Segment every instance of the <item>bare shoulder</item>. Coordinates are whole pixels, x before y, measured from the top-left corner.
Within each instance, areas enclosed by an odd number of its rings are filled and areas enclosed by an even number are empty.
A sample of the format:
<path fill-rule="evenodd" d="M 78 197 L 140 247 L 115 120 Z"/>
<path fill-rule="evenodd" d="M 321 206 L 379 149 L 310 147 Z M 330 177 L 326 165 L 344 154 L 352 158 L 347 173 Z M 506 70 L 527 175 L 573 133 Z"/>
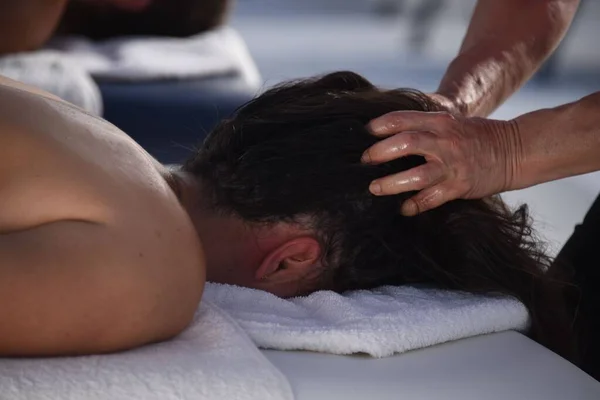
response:
<path fill-rule="evenodd" d="M 179 333 L 192 319 L 201 297 L 204 283 L 204 257 L 201 244 L 190 219 L 158 169 L 158 163 L 122 132 L 110 124 L 46 94 L 0 81 L 0 312 L 4 323 L 0 325 L 0 354 L 23 355 L 48 355 L 111 352 L 169 338 Z"/>
<path fill-rule="evenodd" d="M 97 136 L 104 134 L 104 129 L 75 107 L 53 97 L 12 81 L 8 84 L 0 81 L 0 232 L 24 229 L 63 219 L 78 219 L 98 222 L 109 217 L 107 213 L 110 209 L 103 200 L 101 171 L 94 167 L 94 158 L 106 157 L 101 147 L 107 147 L 104 151 L 109 154 L 110 140 L 96 140 Z M 96 146 L 100 153 L 87 157 Z"/>
<path fill-rule="evenodd" d="M 0 356 L 35 356 L 89 354 L 119 351 L 171 338 L 181 332 L 192 319 L 202 293 L 204 275 L 200 257 L 177 257 L 175 252 L 153 249 L 143 240 L 132 240 L 128 235 L 137 233 L 108 226 L 77 221 L 59 221 L 29 230 L 0 236 L 0 313 L 3 319 L 0 325 Z"/>

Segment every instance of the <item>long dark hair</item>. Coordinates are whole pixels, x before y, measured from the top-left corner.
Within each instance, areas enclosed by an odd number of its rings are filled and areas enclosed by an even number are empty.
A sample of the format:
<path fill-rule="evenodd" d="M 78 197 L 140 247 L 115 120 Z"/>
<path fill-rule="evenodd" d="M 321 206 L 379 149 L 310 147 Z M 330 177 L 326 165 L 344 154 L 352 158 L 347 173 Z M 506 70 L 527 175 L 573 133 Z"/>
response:
<path fill-rule="evenodd" d="M 561 297 L 562 283 L 546 275 L 550 262 L 541 244 L 533 235 L 526 205 L 511 212 L 499 198 L 452 201 L 436 209 L 414 217 L 404 217 L 399 212 L 400 203 L 413 193 L 377 197 L 369 193 L 368 186 L 373 179 L 425 163 L 423 157 L 411 156 L 380 165 L 365 165 L 360 162 L 361 154 L 378 140 L 363 128 L 367 122 L 388 112 L 399 110 L 442 111 L 440 106 L 418 91 L 406 89 L 380 90 L 360 76 L 350 72 L 337 72 L 323 77 L 286 83 L 269 90 L 239 109 L 231 119 L 223 121 L 208 137 L 197 154 L 185 164 L 184 169 L 202 178 L 212 190 L 214 205 L 220 211 L 237 215 L 250 223 L 266 224 L 284 221 L 311 225 L 324 247 L 322 287 L 340 291 L 413 283 L 431 284 L 444 288 L 480 293 L 495 293 L 513 296 L 528 306 L 532 322 L 531 337 L 570 360 L 574 357 L 570 326 Z"/>

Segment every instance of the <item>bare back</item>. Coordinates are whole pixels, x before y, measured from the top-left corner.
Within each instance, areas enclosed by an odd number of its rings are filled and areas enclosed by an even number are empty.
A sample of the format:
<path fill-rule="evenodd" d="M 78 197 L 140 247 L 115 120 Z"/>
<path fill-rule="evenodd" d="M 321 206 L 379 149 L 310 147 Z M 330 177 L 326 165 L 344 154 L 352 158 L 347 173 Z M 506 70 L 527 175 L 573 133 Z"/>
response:
<path fill-rule="evenodd" d="M 201 246 L 190 219 L 164 178 L 164 169 L 132 140 L 114 126 L 50 95 L 0 77 L 0 316 L 0 355 L 32 355 L 89 353 L 113 351 L 167 338 L 179 333 L 190 321 L 201 295 L 204 281 L 204 263 Z"/>

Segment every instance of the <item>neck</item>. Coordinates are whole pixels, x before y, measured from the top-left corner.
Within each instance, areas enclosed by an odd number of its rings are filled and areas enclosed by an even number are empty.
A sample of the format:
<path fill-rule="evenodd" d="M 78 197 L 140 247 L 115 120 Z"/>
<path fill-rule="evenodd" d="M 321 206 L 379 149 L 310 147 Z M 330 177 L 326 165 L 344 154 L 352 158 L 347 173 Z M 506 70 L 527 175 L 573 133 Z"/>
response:
<path fill-rule="evenodd" d="M 170 187 L 180 203 L 192 217 L 191 213 L 203 204 L 201 193 L 202 193 L 201 186 L 197 179 L 187 172 L 179 170 L 165 168 L 161 173 L 163 177 Z"/>
<path fill-rule="evenodd" d="M 239 217 L 228 213 L 217 212 L 211 205 L 201 181 L 197 178 L 183 171 L 166 170 L 163 176 L 169 184 L 181 205 L 188 213 L 203 246 L 206 262 L 206 276 L 208 281 L 233 284 L 249 287 L 257 287 L 256 272 L 265 258 L 284 243 L 296 238 L 312 234 L 308 230 L 295 224 L 283 223 L 256 226 L 247 223 Z"/>
<path fill-rule="evenodd" d="M 227 215 L 221 215 L 213 210 L 206 195 L 207 191 L 203 189 L 202 182 L 196 177 L 184 171 L 178 170 L 169 170 L 165 168 L 163 176 L 182 206 L 187 212 L 203 245 L 206 261 L 207 280 L 217 282 L 224 281 L 221 275 L 228 272 L 229 266 L 242 264 L 243 260 L 248 262 L 250 250 L 248 246 L 254 242 L 248 239 L 249 231 L 245 224 L 240 219 Z M 252 259 L 252 263 L 258 262 Z"/>

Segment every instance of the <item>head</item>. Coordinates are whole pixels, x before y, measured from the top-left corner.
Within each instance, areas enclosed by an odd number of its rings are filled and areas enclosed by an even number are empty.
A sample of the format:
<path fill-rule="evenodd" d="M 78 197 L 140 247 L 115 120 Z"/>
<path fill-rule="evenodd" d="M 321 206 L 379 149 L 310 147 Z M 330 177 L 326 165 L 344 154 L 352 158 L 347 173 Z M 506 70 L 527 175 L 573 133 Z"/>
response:
<path fill-rule="evenodd" d="M 399 212 L 400 204 L 414 193 L 391 196 L 373 196 L 367 188 L 373 179 L 417 166 L 425 162 L 422 157 L 412 156 L 379 165 L 361 164 L 361 154 L 379 139 L 369 134 L 364 127 L 372 119 L 395 110 L 442 111 L 441 107 L 416 90 L 382 90 L 352 72 L 338 72 L 318 78 L 286 83 L 267 91 L 238 110 L 233 116 L 216 127 L 183 169 L 199 183 L 202 200 L 193 215 L 207 252 L 209 280 L 263 289 L 281 296 L 295 296 L 322 289 L 339 291 L 373 288 L 382 285 L 422 284 L 481 293 L 501 293 L 517 297 L 530 308 L 536 326 L 538 295 L 546 288 L 548 260 L 532 235 L 526 208 L 509 211 L 499 198 L 476 200 L 457 200 L 415 217 L 404 217 Z"/>
<path fill-rule="evenodd" d="M 132 5 L 119 0 L 107 1 L 94 0 L 96 1 L 69 1 L 61 21 L 59 29 L 59 33 L 84 35 L 94 40 L 101 40 L 119 36 L 142 35 L 185 37 L 209 30 L 223 24 L 227 17 L 232 0 L 140 0 Z"/>

